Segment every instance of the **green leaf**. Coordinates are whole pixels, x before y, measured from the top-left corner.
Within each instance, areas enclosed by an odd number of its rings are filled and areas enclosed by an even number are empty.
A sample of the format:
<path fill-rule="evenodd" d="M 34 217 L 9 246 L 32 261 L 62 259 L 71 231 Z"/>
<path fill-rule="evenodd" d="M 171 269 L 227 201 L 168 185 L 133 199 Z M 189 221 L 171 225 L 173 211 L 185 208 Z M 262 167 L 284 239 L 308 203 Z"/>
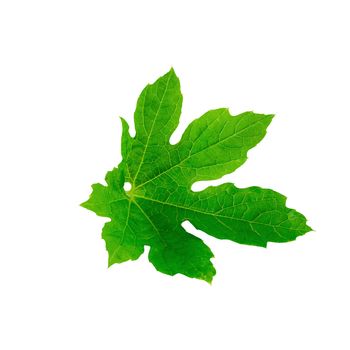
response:
<path fill-rule="evenodd" d="M 109 254 L 109 265 L 137 259 L 144 251 L 144 246 L 150 246 L 149 260 L 157 270 L 170 275 L 181 274 L 211 282 L 215 272 L 211 260 L 213 253 L 200 239 L 185 231 L 181 224 L 187 219 L 197 228 L 219 239 L 226 239 L 243 244 L 266 247 L 267 242 L 286 242 L 291 241 L 311 230 L 302 214 L 286 207 L 286 197 L 272 190 L 255 187 L 240 189 L 230 183 L 208 188 L 200 192 L 193 192 L 190 187 L 197 181 L 216 179 L 234 171 L 247 160 L 247 152 L 263 139 L 273 116 L 248 112 L 232 117 L 227 109 L 218 109 L 209 111 L 189 125 L 178 144 L 172 146 L 168 141 L 179 123 L 182 101 L 179 80 L 172 68 L 168 73 L 143 90 L 138 100 L 134 118 L 136 134 L 134 138 L 130 136 L 128 123 L 122 118 L 122 163 L 106 175 L 106 186 L 95 183 L 90 199 L 81 205 L 99 215 L 112 219 L 103 228 L 102 236 Z M 132 186 L 131 191 L 124 191 L 124 185 L 128 181 Z"/>

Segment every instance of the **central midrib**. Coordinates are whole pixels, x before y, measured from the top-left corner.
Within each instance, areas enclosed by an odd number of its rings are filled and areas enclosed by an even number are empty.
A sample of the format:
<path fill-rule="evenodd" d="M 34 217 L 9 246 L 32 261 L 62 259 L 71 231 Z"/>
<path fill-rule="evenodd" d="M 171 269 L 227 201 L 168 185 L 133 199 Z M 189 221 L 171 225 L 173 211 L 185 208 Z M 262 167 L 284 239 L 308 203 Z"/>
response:
<path fill-rule="evenodd" d="M 135 195 L 134 198 L 138 198 L 156 203 L 173 207 L 180 209 L 187 210 L 199 213 L 203 215 L 207 215 L 218 218 L 223 218 L 247 223 L 252 224 L 257 224 L 271 227 L 275 228 L 281 226 L 281 222 L 279 225 L 274 225 L 258 222 L 251 220 L 242 219 L 236 218 L 233 217 L 220 214 L 217 214 L 205 211 L 200 211 L 200 210 L 189 207 L 178 205 L 174 203 L 165 202 L 161 201 L 151 198 L 143 196 Z M 298 229 L 288 228 L 290 230 L 295 231 L 299 231 Z"/>
<path fill-rule="evenodd" d="M 134 182 L 136 183 L 137 178 L 143 163 L 145 155 L 147 151 L 150 139 L 152 135 L 156 120 L 157 120 L 159 114 L 160 108 L 161 110 L 163 100 L 168 88 L 171 76 L 169 76 L 169 77 L 166 84 L 164 92 L 159 103 L 159 105 L 155 116 L 152 124 L 151 129 L 148 135 L 146 143 L 139 166 L 134 178 Z"/>
<path fill-rule="evenodd" d="M 181 165 L 190 158 L 204 151 L 207 151 L 208 149 L 221 143 L 232 137 L 235 137 L 247 129 L 260 122 L 262 121 L 260 120 L 259 120 L 254 123 L 242 129 L 238 132 L 227 137 L 211 145 L 210 146 L 199 151 L 191 154 L 184 158 L 179 162 L 173 165 L 164 171 L 157 175 L 136 186 L 135 190 L 136 189 L 142 188 L 146 184 L 151 182 L 158 178 L 167 173 L 171 170 Z"/>

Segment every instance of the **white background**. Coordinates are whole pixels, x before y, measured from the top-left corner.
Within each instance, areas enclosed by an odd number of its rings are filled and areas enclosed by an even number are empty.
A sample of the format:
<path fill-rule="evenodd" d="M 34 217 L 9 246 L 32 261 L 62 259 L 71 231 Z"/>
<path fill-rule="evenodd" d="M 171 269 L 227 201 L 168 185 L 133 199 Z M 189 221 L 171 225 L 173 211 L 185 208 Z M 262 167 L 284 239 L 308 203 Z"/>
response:
<path fill-rule="evenodd" d="M 0 4 L 0 114 L 1 179 L 0 264 L 0 349 L 55 349 L 237 349 L 241 350 L 350 349 L 349 264 L 349 123 L 349 12 L 346 1 L 149 1 L 23 1 L 7 0 Z M 250 154 L 247 163 L 223 181 L 233 181 L 240 187 L 255 185 L 274 189 L 288 196 L 287 204 L 305 214 L 315 231 L 288 244 L 271 244 L 265 249 L 216 240 L 185 223 L 186 228 L 201 237 L 214 251 L 217 274 L 212 285 L 181 276 L 172 277 L 157 273 L 144 254 L 139 260 L 107 269 L 107 255 L 100 233 L 105 220 L 78 206 L 89 196 L 91 183 L 103 181 L 105 173 L 120 161 L 120 114 L 132 123 L 136 100 L 143 87 L 168 71 L 172 65 L 181 79 L 184 102 L 181 124 L 174 137 L 175 142 L 190 121 L 211 108 L 229 107 L 233 115 L 247 110 L 277 114 L 266 137 Z"/>

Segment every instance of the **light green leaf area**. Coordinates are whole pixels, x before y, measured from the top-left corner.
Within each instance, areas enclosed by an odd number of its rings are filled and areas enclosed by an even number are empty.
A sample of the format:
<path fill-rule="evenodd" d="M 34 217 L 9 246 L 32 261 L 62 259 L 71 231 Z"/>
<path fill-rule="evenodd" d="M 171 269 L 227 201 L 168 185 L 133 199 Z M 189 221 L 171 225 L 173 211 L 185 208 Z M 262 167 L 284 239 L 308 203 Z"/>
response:
<path fill-rule="evenodd" d="M 181 274 L 211 282 L 216 270 L 211 261 L 213 254 L 208 246 L 199 238 L 185 231 L 181 224 L 187 219 L 197 228 L 216 238 L 230 240 L 242 244 L 266 247 L 267 242 L 286 242 L 291 241 L 311 230 L 302 214 L 286 207 L 286 197 L 272 190 L 255 187 L 240 189 L 229 183 L 195 192 L 190 189 L 194 182 L 216 179 L 234 171 L 247 160 L 247 152 L 263 139 L 273 116 L 248 112 L 235 116 L 230 115 L 228 109 L 211 110 L 192 122 L 185 131 L 179 143 L 171 146 L 169 139 L 178 125 L 181 111 L 182 99 L 179 81 L 173 69 L 151 85 L 147 85 L 139 97 L 134 117 L 136 134 L 134 138 L 130 136 L 128 123 L 122 118 L 122 161 L 118 167 L 107 173 L 106 180 L 107 185 L 95 184 L 90 199 L 81 205 L 99 215 L 112 219 L 104 225 L 102 233 L 109 255 L 109 265 L 137 259 L 144 251 L 145 245 L 150 247 L 149 260 L 158 271 L 171 275 Z M 127 181 L 133 186 L 127 193 L 123 188 Z"/>

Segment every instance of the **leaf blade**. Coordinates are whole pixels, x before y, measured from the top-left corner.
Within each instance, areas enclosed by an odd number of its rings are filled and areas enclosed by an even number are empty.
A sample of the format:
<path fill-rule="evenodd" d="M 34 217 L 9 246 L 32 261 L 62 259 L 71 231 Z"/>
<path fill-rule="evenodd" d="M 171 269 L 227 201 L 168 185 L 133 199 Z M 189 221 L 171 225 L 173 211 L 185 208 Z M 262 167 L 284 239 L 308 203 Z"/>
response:
<path fill-rule="evenodd" d="M 171 275 L 179 273 L 191 277 L 201 279 L 210 283 L 216 272 L 211 260 L 215 256 L 201 239 L 185 231 L 181 225 L 187 219 L 197 228 L 218 239 L 226 239 L 242 244 L 266 247 L 268 242 L 289 242 L 311 230 L 302 214 L 286 206 L 286 197 L 272 190 L 255 187 L 240 189 L 229 183 L 196 192 L 190 191 L 193 182 L 216 179 L 235 170 L 246 161 L 248 152 L 263 139 L 273 116 L 248 112 L 233 117 L 226 108 L 212 110 L 190 123 L 177 145 L 170 145 L 169 140 L 179 121 L 182 103 L 180 83 L 173 69 L 144 89 L 139 98 L 134 116 L 136 133 L 134 138 L 130 136 L 128 123 L 121 117 L 122 133 L 121 151 L 123 159 L 118 167 L 107 173 L 106 178 L 107 185 L 95 184 L 89 199 L 81 205 L 101 216 L 109 217 L 111 221 L 105 224 L 102 233 L 109 256 L 109 265 L 137 259 L 144 252 L 144 246 L 150 246 L 149 260 L 158 271 Z M 124 190 L 124 182 L 130 182 L 132 186 L 128 192 Z"/>

